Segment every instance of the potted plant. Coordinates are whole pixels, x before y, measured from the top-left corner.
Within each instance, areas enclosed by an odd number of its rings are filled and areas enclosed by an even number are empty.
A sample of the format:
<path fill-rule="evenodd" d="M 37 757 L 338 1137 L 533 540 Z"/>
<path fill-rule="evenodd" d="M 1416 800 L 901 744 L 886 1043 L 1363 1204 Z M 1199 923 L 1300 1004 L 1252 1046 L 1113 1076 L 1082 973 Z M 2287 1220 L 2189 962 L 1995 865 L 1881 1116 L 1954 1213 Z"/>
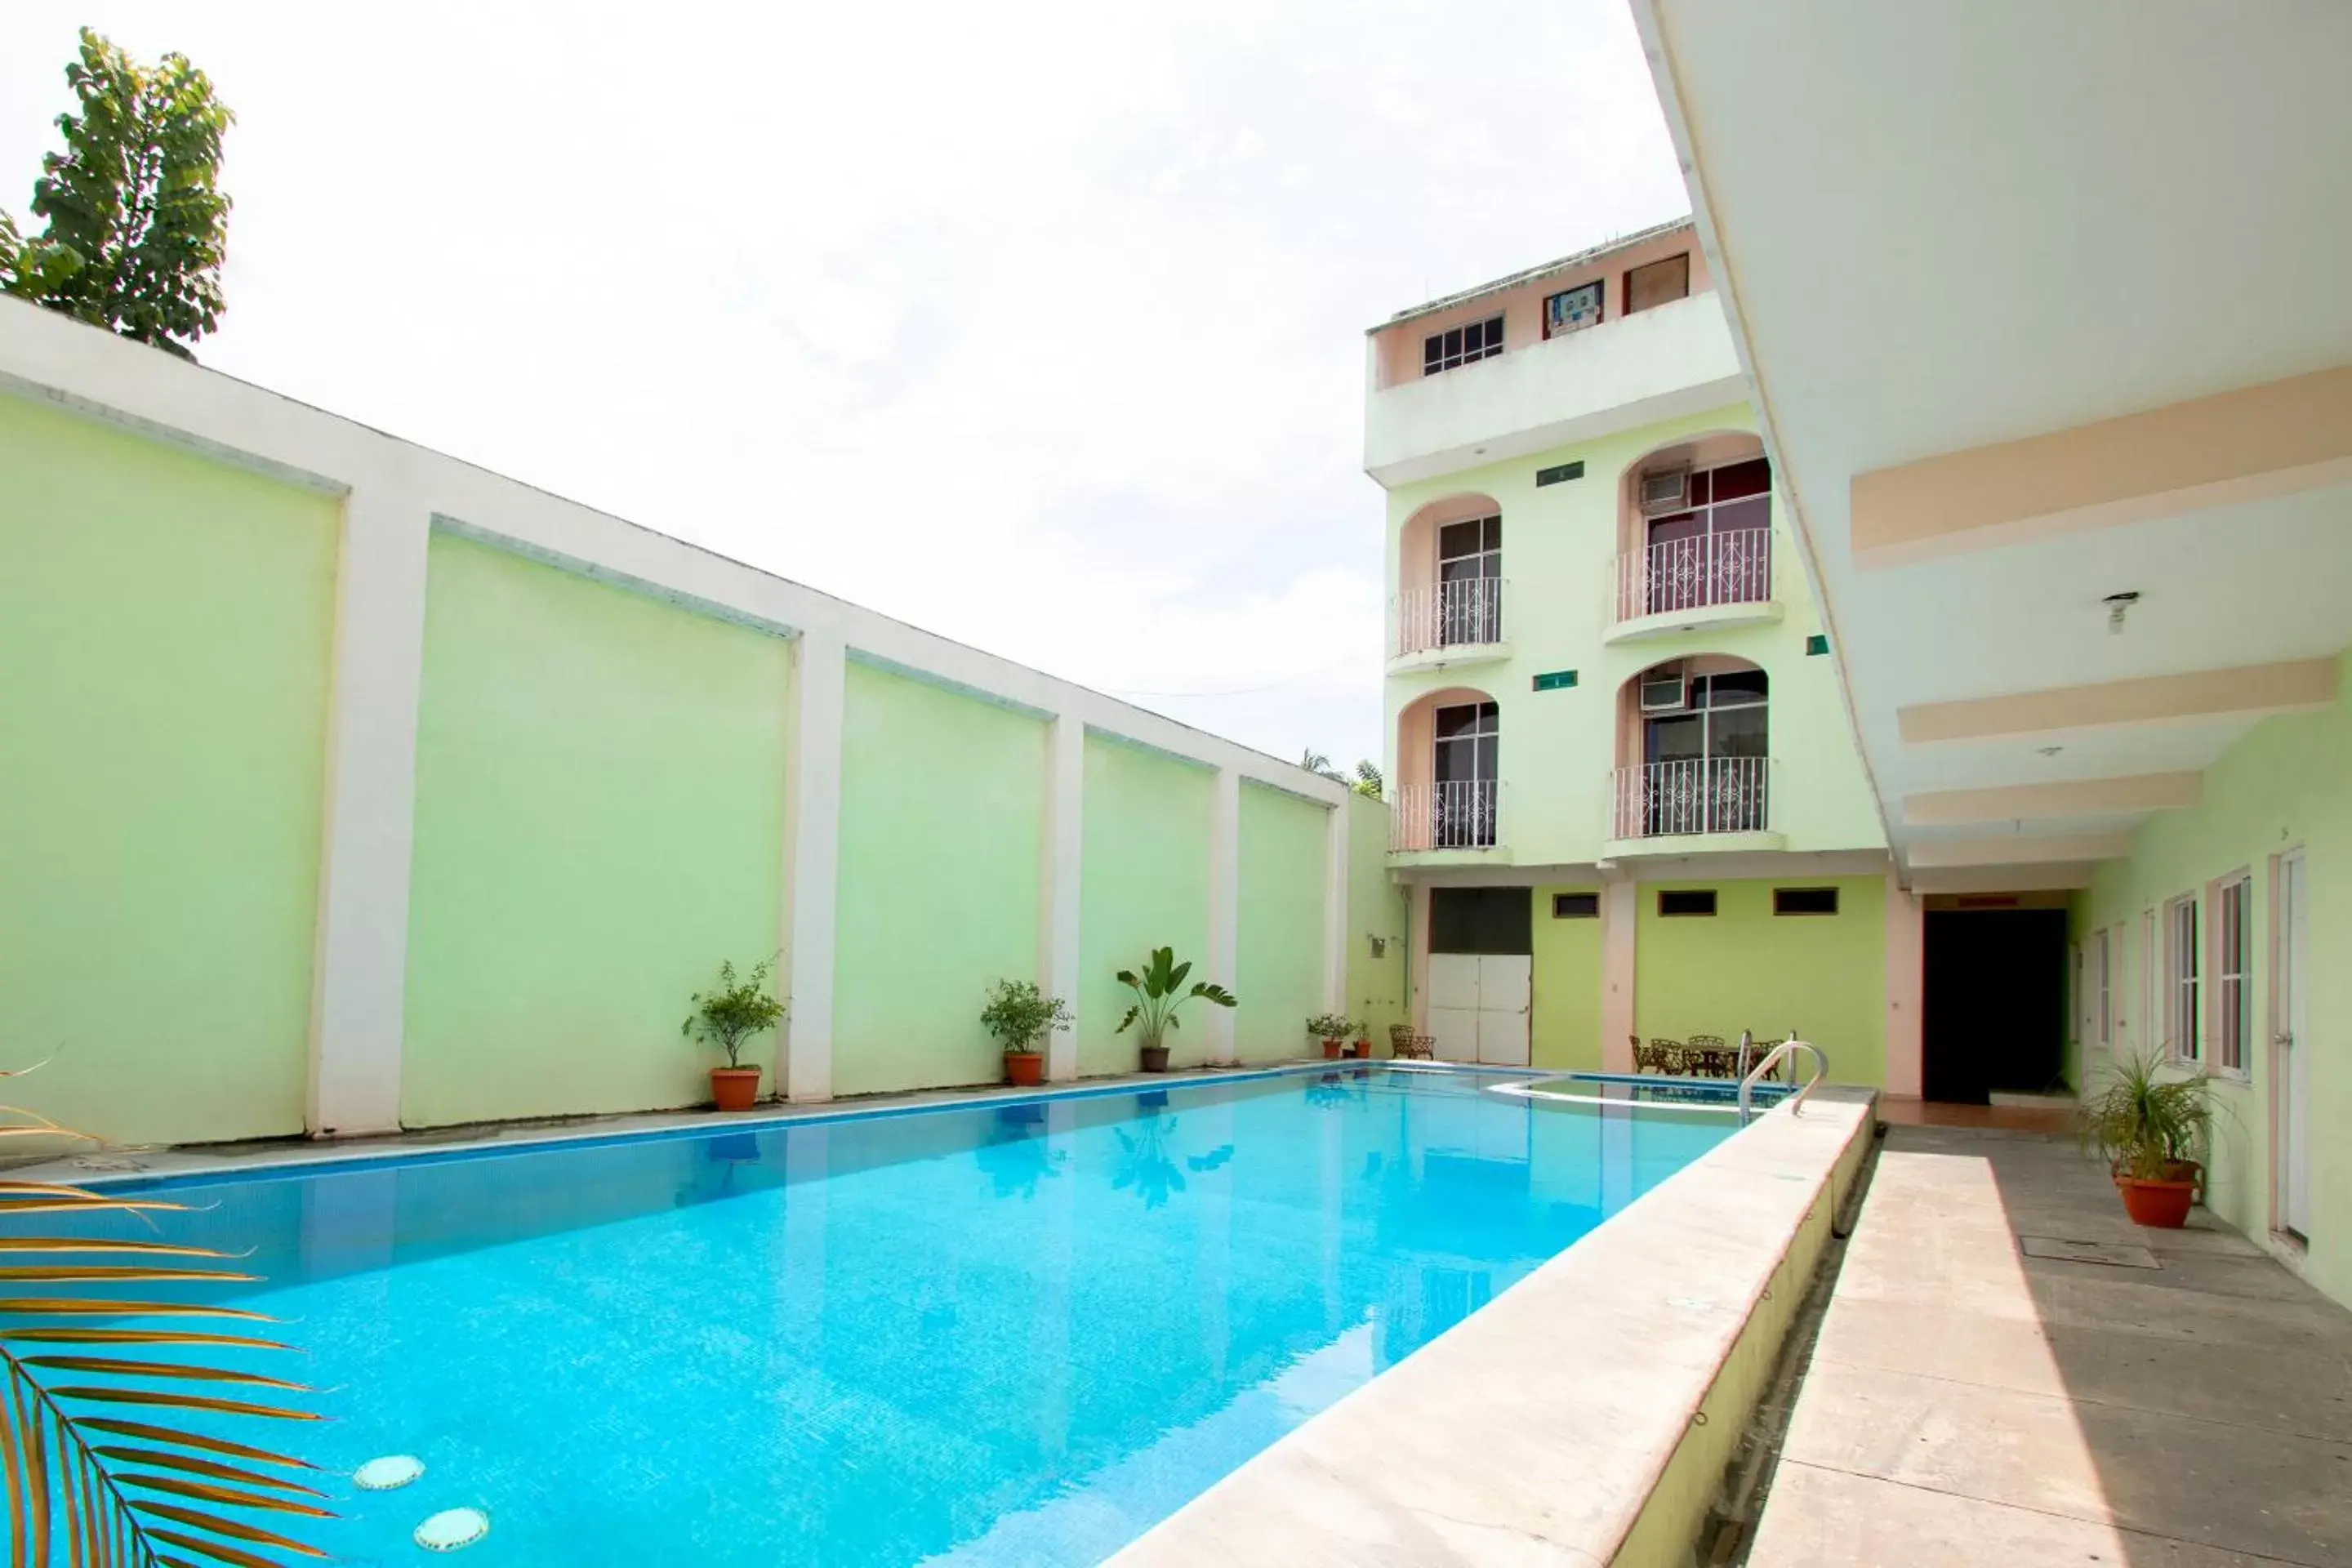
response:
<path fill-rule="evenodd" d="M 1353 1021 L 1343 1015 L 1327 1013 L 1308 1018 L 1306 1023 L 1307 1033 L 1320 1039 L 1324 1058 L 1338 1059 L 1346 1048 L 1348 1037 L 1355 1027 Z"/>
<path fill-rule="evenodd" d="M 1192 964 L 1176 963 L 1171 947 L 1154 949 L 1141 971 L 1119 970 L 1115 977 L 1135 994 L 1137 1000 L 1114 1032 L 1122 1034 L 1131 1026 L 1138 1026 L 1141 1071 L 1162 1072 L 1167 1069 L 1169 1051 L 1164 1037 L 1167 1030 L 1179 1026 L 1176 1013 L 1185 1001 L 1197 998 L 1228 1008 L 1237 1005 L 1237 999 L 1223 986 L 1203 981 L 1183 987 Z"/>
<path fill-rule="evenodd" d="M 1359 1033 L 1353 1044 L 1352 1053 L 1355 1058 L 1360 1059 L 1369 1059 L 1371 1056 L 1374 1048 L 1368 1031 Z"/>
<path fill-rule="evenodd" d="M 2201 1166 L 2198 1156 L 2206 1145 L 2213 1112 L 2206 1081 L 2200 1075 L 2168 1079 L 2161 1076 L 2159 1058 L 2132 1054 L 2116 1058 L 2106 1086 L 2078 1108 L 2078 1129 L 2083 1144 L 2105 1157 L 2132 1221 L 2143 1226 L 2178 1228 L 2184 1225 L 2198 1187 Z"/>
<path fill-rule="evenodd" d="M 1051 1033 L 1069 1029 L 1072 1018 L 1062 998 L 1045 996 L 1037 984 L 1029 981 L 1000 980 L 991 989 L 980 1022 L 1001 1045 L 1007 1079 L 1015 1087 L 1033 1087 L 1042 1082 L 1043 1047 Z"/>
<path fill-rule="evenodd" d="M 740 1053 L 749 1037 L 776 1026 L 785 1016 L 786 1007 L 767 991 L 774 960 L 765 958 L 740 977 L 730 960 L 721 962 L 716 984 L 709 991 L 691 995 L 690 1011 L 681 1028 L 681 1036 L 716 1045 L 727 1054 L 727 1067 L 711 1068 L 709 1075 L 717 1110 L 743 1110 L 751 1109 L 757 1099 L 761 1069 L 740 1065 Z"/>

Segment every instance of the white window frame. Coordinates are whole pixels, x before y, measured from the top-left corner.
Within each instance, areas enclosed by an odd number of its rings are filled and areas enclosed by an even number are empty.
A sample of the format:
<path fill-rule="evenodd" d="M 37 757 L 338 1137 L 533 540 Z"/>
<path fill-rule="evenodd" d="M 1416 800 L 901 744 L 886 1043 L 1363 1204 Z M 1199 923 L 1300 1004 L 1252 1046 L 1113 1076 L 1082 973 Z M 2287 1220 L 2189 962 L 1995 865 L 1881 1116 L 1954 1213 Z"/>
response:
<path fill-rule="evenodd" d="M 2180 1064 L 2201 1067 L 2204 1062 L 2199 895 L 2192 891 L 2167 900 L 2163 907 L 2163 936 L 2165 954 L 2165 1054 Z"/>
<path fill-rule="evenodd" d="M 1498 355 L 1504 352 L 1506 338 L 1506 316 L 1499 312 L 1425 334 L 1422 375 L 1430 376 Z M 1482 345 L 1475 349 L 1467 348 L 1467 339 L 1474 331 L 1479 334 Z M 1455 334 L 1458 346 L 1449 352 L 1444 341 L 1449 333 Z"/>
<path fill-rule="evenodd" d="M 2102 929 L 2092 933 L 2093 984 L 2095 998 L 2095 1040 L 2101 1048 L 2111 1050 L 2114 1044 L 2115 1021 L 2113 974 L 2113 942 L 2109 930 Z"/>
<path fill-rule="evenodd" d="M 2216 880 L 2209 889 L 2212 910 L 2210 936 L 2211 945 L 2210 1002 L 2212 1010 L 2209 1036 L 2213 1045 L 2210 1070 L 2217 1075 L 2246 1082 L 2251 1080 L 2253 1041 L 2252 897 L 2251 870 L 2242 868 Z"/>

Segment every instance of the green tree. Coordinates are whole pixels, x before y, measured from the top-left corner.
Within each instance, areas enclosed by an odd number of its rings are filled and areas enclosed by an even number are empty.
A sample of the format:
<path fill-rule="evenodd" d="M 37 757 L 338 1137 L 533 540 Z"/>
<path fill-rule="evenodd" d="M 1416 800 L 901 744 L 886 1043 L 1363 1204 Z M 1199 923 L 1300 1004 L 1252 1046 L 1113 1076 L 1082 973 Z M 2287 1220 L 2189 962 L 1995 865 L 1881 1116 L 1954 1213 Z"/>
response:
<path fill-rule="evenodd" d="M 190 359 L 192 343 L 215 329 L 224 306 L 219 281 L 231 201 L 217 184 L 224 134 L 235 117 L 215 97 L 209 79 L 183 55 L 167 53 L 156 67 L 142 67 L 97 32 L 83 28 L 79 58 L 65 71 L 79 108 L 58 118 L 66 150 L 45 154 L 30 208 L 47 226 L 38 238 L 24 239 L 13 223 L 0 216 L 0 289 Z"/>

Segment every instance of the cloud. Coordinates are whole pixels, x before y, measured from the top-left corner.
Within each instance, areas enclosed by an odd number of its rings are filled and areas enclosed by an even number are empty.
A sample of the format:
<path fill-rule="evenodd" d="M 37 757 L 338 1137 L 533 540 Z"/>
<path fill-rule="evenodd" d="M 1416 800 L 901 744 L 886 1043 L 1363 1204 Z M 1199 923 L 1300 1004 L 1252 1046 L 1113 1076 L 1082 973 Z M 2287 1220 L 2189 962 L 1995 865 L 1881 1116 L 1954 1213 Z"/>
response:
<path fill-rule="evenodd" d="M 1397 309 L 1681 211 L 1681 185 L 1622 0 L 1493 4 L 1048 0 L 1003 5 L 523 5 L 434 0 L 365 9 L 232 0 L 16 0 L 0 20 L 0 196 L 21 214 L 80 21 L 143 54 L 185 49 L 238 111 L 226 176 L 235 198 L 226 322 L 206 363 L 1095 687 L 1156 695 L 1137 700 L 1279 753 L 1378 754 L 1382 500 L 1360 470 L 1364 329 Z"/>

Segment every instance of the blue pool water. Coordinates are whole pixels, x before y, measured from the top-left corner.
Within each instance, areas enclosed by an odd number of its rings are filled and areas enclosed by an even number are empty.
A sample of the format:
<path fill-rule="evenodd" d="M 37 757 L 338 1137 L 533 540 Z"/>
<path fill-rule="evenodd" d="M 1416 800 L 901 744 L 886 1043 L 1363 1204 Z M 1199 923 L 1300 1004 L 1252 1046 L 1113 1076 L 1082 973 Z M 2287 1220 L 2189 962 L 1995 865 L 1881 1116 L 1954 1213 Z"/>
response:
<path fill-rule="evenodd" d="M 331 1421 L 284 1438 L 341 1475 L 377 1455 L 421 1456 L 424 1479 L 383 1494 L 331 1483 L 342 1519 L 318 1531 L 318 1543 L 352 1563 L 421 1563 L 408 1532 L 439 1509 L 483 1508 L 492 1531 L 461 1556 L 467 1564 L 1051 1564 L 1096 1563 L 1318 1411 L 1428 1342 L 1734 1130 L 1722 1115 L 1506 1098 L 1475 1075 L 1354 1068 L 1317 1074 L 394 1163 L 170 1187 L 157 1194 L 204 1210 L 163 1220 L 171 1232 L 248 1247 L 268 1282 L 239 1301 L 286 1319 Z"/>

